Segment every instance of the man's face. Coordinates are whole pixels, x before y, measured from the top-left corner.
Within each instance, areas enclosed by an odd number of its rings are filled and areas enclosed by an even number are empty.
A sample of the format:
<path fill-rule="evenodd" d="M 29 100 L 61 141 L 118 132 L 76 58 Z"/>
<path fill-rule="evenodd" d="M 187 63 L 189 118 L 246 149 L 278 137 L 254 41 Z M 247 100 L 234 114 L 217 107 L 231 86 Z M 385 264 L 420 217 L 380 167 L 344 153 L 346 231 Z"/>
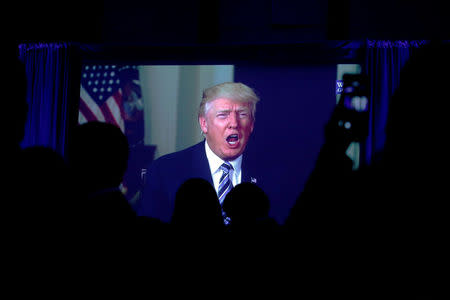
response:
<path fill-rule="evenodd" d="M 223 160 L 233 160 L 243 153 L 251 133 L 252 133 L 254 126 L 253 118 L 251 114 L 250 104 L 246 103 L 242 103 L 225 98 L 218 98 L 208 103 L 209 106 L 205 116 L 199 117 L 199 121 L 201 128 L 212 151 Z"/>

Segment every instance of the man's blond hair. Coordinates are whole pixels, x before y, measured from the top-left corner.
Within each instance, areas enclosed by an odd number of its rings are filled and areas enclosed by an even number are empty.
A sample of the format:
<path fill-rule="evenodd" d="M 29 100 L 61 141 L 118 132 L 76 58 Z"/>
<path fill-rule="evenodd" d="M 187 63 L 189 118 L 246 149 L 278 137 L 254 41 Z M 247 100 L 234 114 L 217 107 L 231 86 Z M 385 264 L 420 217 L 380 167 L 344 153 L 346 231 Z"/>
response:
<path fill-rule="evenodd" d="M 198 117 L 203 117 L 206 115 L 208 108 L 208 103 L 212 101 L 220 98 L 224 98 L 244 103 L 249 103 L 251 111 L 251 115 L 253 120 L 255 119 L 256 107 L 256 103 L 260 100 L 252 88 L 242 83 L 229 82 L 225 82 L 208 88 L 203 91 L 202 100 L 200 104 L 198 113 Z"/>

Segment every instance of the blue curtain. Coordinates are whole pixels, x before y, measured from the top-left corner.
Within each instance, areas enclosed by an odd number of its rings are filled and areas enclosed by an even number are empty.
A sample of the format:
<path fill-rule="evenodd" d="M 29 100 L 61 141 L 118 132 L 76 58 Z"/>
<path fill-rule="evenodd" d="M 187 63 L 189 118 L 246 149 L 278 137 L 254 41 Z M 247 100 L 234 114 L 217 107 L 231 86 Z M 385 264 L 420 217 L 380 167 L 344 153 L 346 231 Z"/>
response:
<path fill-rule="evenodd" d="M 400 72 L 405 63 L 418 48 L 427 43 L 426 41 L 378 41 L 368 40 L 366 43 L 366 52 L 365 73 L 369 76 L 371 91 L 370 98 L 371 102 L 369 126 L 369 135 L 365 147 L 365 163 L 369 164 L 375 161 L 385 144 L 385 127 L 387 119 L 390 98 L 399 85 L 400 76 Z"/>
<path fill-rule="evenodd" d="M 19 45 L 19 57 L 25 65 L 27 76 L 27 100 L 29 107 L 28 118 L 25 129 L 25 134 L 21 147 L 38 146 L 36 145 L 50 147 L 63 156 L 67 140 L 67 136 L 70 126 L 72 109 L 71 96 L 73 81 L 77 82 L 76 73 L 76 65 L 72 59 L 72 46 L 66 43 L 36 43 L 34 44 L 23 44 Z"/>

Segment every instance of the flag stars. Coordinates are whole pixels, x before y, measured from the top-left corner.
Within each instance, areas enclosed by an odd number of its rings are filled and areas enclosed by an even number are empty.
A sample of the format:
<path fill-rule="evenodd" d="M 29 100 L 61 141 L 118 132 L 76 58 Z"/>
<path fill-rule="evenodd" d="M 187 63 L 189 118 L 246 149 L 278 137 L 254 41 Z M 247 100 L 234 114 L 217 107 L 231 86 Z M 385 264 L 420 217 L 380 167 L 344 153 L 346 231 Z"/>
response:
<path fill-rule="evenodd" d="M 86 88 L 88 93 L 89 93 L 98 100 L 104 101 L 113 95 L 114 92 L 120 89 L 120 85 L 122 81 L 119 77 L 120 73 L 127 68 L 136 68 L 132 66 L 102 65 L 84 65 L 81 80 L 82 85 Z"/>

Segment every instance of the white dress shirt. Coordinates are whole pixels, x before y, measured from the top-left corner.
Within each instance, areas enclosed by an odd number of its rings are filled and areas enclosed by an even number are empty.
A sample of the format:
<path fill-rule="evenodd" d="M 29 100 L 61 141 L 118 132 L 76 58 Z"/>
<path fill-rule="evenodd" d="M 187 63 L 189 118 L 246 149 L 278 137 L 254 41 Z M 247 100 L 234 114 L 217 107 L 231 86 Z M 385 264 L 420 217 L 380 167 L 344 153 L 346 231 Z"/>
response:
<path fill-rule="evenodd" d="M 210 148 L 206 140 L 205 141 L 205 150 L 213 180 L 214 186 L 217 194 L 218 192 L 219 182 L 223 171 L 219 168 L 225 161 L 218 157 Z M 233 187 L 242 182 L 241 181 L 241 173 L 242 153 L 239 157 L 234 160 L 228 162 L 232 165 L 233 169 L 230 172 L 230 177 L 232 181 Z"/>

